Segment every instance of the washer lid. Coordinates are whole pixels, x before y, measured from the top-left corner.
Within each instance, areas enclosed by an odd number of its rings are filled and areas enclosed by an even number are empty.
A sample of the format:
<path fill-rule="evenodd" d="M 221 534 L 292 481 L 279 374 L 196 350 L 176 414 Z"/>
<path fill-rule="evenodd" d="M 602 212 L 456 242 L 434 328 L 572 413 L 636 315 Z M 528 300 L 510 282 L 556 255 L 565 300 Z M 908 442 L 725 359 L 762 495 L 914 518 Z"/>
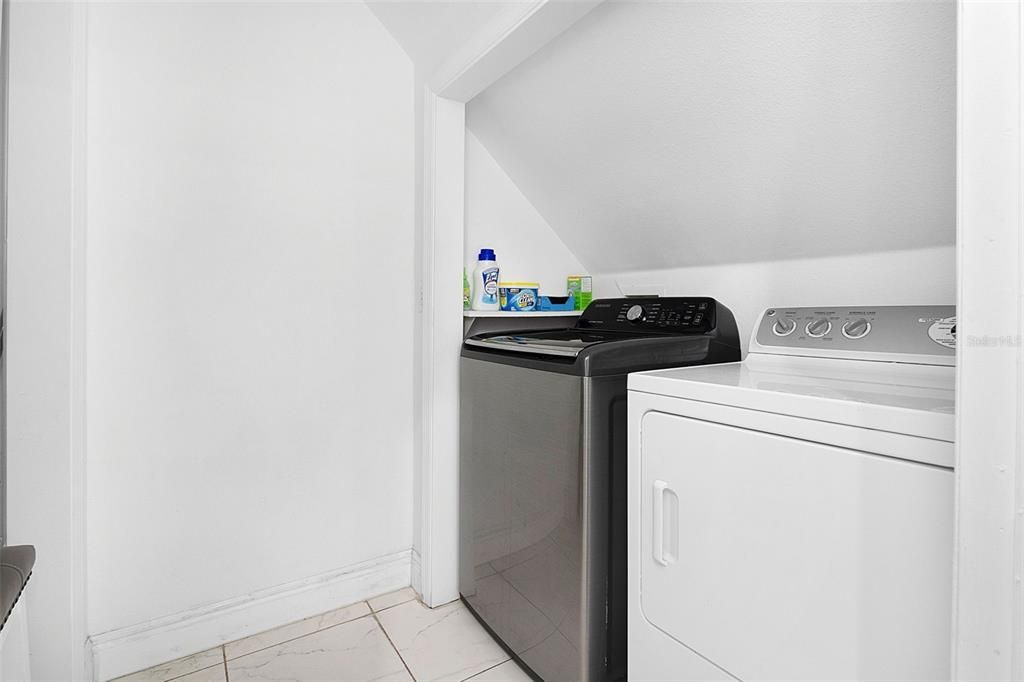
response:
<path fill-rule="evenodd" d="M 573 329 L 533 332 L 518 334 L 484 335 L 470 338 L 465 341 L 466 345 L 487 349 L 575 358 L 586 348 L 595 344 L 628 338 L 621 334 L 596 333 Z"/>
<path fill-rule="evenodd" d="M 866 361 L 751 354 L 744 362 L 710 366 L 691 367 L 629 374 L 629 390 L 644 392 L 927 438 L 954 442 L 955 418 L 954 367 Z"/>

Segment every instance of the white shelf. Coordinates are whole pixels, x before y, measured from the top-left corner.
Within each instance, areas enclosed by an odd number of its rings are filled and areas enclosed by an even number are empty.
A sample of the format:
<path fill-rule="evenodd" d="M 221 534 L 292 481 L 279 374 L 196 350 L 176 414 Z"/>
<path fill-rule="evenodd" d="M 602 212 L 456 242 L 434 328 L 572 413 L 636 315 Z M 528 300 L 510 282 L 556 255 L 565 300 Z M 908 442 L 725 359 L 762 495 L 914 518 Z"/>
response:
<path fill-rule="evenodd" d="M 565 317 L 573 317 L 581 315 L 582 311 L 575 310 L 569 311 L 527 311 L 523 312 L 501 311 L 483 311 L 463 310 L 464 318 L 512 318 Z"/>

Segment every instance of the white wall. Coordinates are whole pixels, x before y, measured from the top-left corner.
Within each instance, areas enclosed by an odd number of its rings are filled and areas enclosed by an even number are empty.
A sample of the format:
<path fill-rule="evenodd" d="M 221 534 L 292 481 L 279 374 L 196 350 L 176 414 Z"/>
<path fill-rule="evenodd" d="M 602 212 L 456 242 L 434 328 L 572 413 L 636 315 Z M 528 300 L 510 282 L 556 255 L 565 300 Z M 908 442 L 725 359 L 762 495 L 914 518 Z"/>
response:
<path fill-rule="evenodd" d="M 564 295 L 566 291 L 566 275 L 584 272 L 580 263 L 475 136 L 466 130 L 466 183 L 465 256 L 466 270 L 471 282 L 480 248 L 495 249 L 501 270 L 501 281 L 538 281 L 541 286 L 541 293 L 548 295 Z"/>
<path fill-rule="evenodd" d="M 72 396 L 82 369 L 75 360 L 79 351 L 72 336 L 78 294 L 76 272 L 74 128 L 77 113 L 74 99 L 75 17 L 73 3 L 13 2 L 10 15 L 10 69 L 8 227 L 8 310 L 7 329 L 8 377 L 8 527 L 10 544 L 35 544 L 38 555 L 28 595 L 33 674 L 36 680 L 81 679 L 85 644 L 81 540 L 82 479 L 75 459 L 78 415 Z"/>
<path fill-rule="evenodd" d="M 134 3 L 94 5 L 89 12 L 88 477 L 89 633 L 101 636 L 184 612 L 194 615 L 210 605 L 408 549 L 412 545 L 413 171 L 413 68 L 407 57 L 362 3 Z M 247 623 L 251 631 L 273 623 Z"/>
<path fill-rule="evenodd" d="M 607 1 L 468 104 L 468 126 L 582 263 L 596 273 L 780 260 L 946 246 L 954 244 L 956 4 L 951 0 L 931 2 L 619 2 Z"/>
<path fill-rule="evenodd" d="M 938 304 L 951 305 L 956 302 L 956 252 L 952 245 L 919 249 L 815 258 L 604 274 L 594 277 L 595 296 L 615 297 L 630 289 L 639 292 L 655 292 L 671 296 L 713 296 L 726 305 L 735 315 L 740 330 L 742 346 L 745 352 L 753 325 L 764 308 L 777 306 Z"/>

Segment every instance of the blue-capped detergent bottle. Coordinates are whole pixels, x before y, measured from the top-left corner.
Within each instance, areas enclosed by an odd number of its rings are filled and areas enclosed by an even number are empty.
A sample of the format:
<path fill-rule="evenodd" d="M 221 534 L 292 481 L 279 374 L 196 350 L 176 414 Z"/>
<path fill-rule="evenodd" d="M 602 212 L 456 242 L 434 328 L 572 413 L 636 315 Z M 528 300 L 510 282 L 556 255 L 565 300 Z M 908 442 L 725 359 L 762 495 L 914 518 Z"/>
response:
<path fill-rule="evenodd" d="M 478 262 L 474 272 L 472 306 L 473 310 L 482 311 L 499 311 L 499 268 L 494 251 L 490 249 L 481 249 L 478 258 Z"/>

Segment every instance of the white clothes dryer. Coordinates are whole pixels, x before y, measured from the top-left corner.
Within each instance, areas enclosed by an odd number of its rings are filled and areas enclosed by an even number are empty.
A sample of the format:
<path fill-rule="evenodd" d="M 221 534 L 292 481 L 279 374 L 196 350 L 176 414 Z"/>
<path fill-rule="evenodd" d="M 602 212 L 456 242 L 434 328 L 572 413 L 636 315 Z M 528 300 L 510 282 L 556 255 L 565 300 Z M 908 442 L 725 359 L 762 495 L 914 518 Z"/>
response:
<path fill-rule="evenodd" d="M 950 306 L 861 308 L 775 308 L 764 311 L 752 335 L 749 355 L 743 362 L 630 374 L 629 381 L 628 660 L 629 680 L 948 680 L 950 675 L 953 527 L 955 310 Z"/>

